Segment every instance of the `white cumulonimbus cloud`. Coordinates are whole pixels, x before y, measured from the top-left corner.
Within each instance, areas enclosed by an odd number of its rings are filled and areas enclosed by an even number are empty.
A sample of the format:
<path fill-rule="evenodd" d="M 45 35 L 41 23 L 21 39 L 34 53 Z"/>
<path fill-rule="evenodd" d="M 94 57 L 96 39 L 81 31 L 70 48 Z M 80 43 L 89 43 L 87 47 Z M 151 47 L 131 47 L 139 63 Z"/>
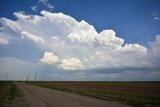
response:
<path fill-rule="evenodd" d="M 82 62 L 80 62 L 82 61 L 75 57 L 72 58 L 64 59 L 60 61 L 60 64 L 58 64 L 58 67 L 66 70 L 78 70 L 76 69 L 80 70 L 84 69 L 83 66 Z"/>
<path fill-rule="evenodd" d="M 43 43 L 44 43 L 44 41 L 42 37 L 36 36 L 25 31 L 24 31 L 20 34 L 22 35 L 21 38 L 24 39 L 25 39 L 25 38 L 30 40 L 36 43 L 40 43 L 38 42 Z"/>
<path fill-rule="evenodd" d="M 67 70 L 72 70 L 83 69 L 83 65 L 81 61 L 80 59 L 79 61 L 79 59 L 75 57 L 76 58 L 72 58 L 62 59 L 62 60 L 57 57 L 59 56 L 57 56 L 52 52 L 45 52 L 43 58 L 41 59 L 40 60 L 41 63 L 46 64 L 55 65 L 59 68 Z"/>
<path fill-rule="evenodd" d="M 159 67 L 160 65 L 159 61 L 160 59 L 160 35 L 157 34 L 156 41 L 149 44 L 148 47 L 137 44 L 130 44 L 124 43 L 125 40 L 117 36 L 115 32 L 112 29 L 104 30 L 98 33 L 95 28 L 84 20 L 80 21 L 76 21 L 72 16 L 66 15 L 62 13 L 53 13 L 46 11 L 41 11 L 41 15 L 27 15 L 22 12 L 15 12 L 14 14 L 18 19 L 15 21 L 5 18 L 1 18 L 1 22 L 4 28 L 0 33 L 4 34 L 10 30 L 11 30 L 20 37 L 27 39 L 33 42 L 38 43 L 39 48 L 45 51 L 43 57 L 39 61 L 44 64 L 49 64 L 62 69 L 69 70 L 97 69 L 104 68 L 132 68 Z M 11 33 L 10 36 L 14 36 Z"/>
<path fill-rule="evenodd" d="M 43 58 L 39 60 L 41 61 L 41 62 L 49 64 L 54 64 L 58 62 L 58 55 L 57 57 L 54 53 L 50 52 L 45 52 Z"/>
<path fill-rule="evenodd" d="M 9 41 L 5 38 L 0 37 L 0 45 L 5 45 L 9 44 Z"/>

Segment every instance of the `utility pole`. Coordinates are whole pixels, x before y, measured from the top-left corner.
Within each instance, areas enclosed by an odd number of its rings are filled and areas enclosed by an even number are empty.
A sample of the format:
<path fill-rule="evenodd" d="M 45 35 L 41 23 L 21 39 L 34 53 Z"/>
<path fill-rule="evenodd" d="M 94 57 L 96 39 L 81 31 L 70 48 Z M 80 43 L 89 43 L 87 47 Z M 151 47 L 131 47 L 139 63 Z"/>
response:
<path fill-rule="evenodd" d="M 8 75 L 7 73 L 6 80 L 7 82 L 8 76 Z"/>
<path fill-rule="evenodd" d="M 27 81 L 27 75 L 25 78 L 25 81 Z"/>
<path fill-rule="evenodd" d="M 34 82 L 36 79 L 37 73 L 37 69 L 35 73 Z"/>
<path fill-rule="evenodd" d="M 28 75 L 28 79 L 26 80 L 29 80 L 30 75 Z"/>
<path fill-rule="evenodd" d="M 27 75 L 26 80 L 27 82 L 28 80 L 30 76 L 31 75 Z"/>

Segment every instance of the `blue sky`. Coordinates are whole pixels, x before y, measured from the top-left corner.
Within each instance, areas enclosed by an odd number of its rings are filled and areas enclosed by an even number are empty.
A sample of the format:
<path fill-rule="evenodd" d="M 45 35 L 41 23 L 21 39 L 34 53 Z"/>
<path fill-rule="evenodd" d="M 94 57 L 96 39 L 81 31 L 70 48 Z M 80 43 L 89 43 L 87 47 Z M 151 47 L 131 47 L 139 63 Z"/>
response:
<path fill-rule="evenodd" d="M 19 79 L 24 79 L 26 75 L 30 74 L 32 78 L 36 69 L 39 71 L 39 80 L 52 80 L 52 78 L 59 80 L 79 80 L 79 78 L 86 80 L 159 80 L 160 74 L 160 64 L 158 60 L 160 59 L 159 53 L 160 39 L 160 0 L 83 0 L 39 0 L 1 0 L 0 7 L 1 28 L 0 35 L 0 63 L 1 69 L 0 71 L 1 75 L 0 79 L 4 79 L 6 74 L 10 74 L 10 79 L 16 79 L 16 73 L 19 74 Z M 17 67 L 13 67 L 14 63 Z M 10 72 L 12 68 L 14 72 Z M 35 16 L 39 17 L 36 20 Z M 28 68 L 28 70 L 24 69 L 22 68 Z M 6 66 L 11 66 L 7 68 Z"/>
<path fill-rule="evenodd" d="M 62 0 L 53 0 L 55 1 L 50 0 L 50 3 L 54 5 L 55 8 L 51 11 L 56 12 L 61 12 L 69 15 L 80 21 L 81 20 L 86 20 L 86 21 L 94 26 L 98 32 L 102 31 L 104 29 L 113 29 L 117 32 L 118 36 L 122 37 L 128 42 L 135 43 L 135 42 L 143 44 L 144 43 L 148 42 L 148 38 L 152 40 L 153 40 L 155 35 L 159 34 L 160 22 L 159 20 L 155 20 L 153 14 L 156 12 L 159 18 L 160 14 L 159 12 L 160 10 L 159 4 L 160 6 L 160 1 L 158 0 L 127 0 L 92 0 L 94 1 L 88 0 L 87 1 L 81 0 L 83 1 L 75 0 L 76 1 L 70 0 L 66 1 Z M 25 13 L 30 14 L 39 14 L 40 11 L 44 9 L 47 10 L 47 8 L 42 5 L 38 5 L 37 12 L 31 11 L 30 7 L 38 4 L 36 0 L 24 1 L 26 0 L 18 0 L 14 1 L 10 0 L 2 0 L 1 3 L 0 17 L 5 17 L 9 18 L 14 19 L 13 12 L 18 11 L 25 11 Z"/>

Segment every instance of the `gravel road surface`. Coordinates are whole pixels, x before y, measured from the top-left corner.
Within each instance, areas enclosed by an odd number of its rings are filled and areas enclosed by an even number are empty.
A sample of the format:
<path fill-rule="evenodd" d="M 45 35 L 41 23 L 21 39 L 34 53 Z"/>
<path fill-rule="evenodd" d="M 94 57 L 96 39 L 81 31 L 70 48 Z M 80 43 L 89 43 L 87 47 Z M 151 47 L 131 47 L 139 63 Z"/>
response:
<path fill-rule="evenodd" d="M 27 102 L 27 105 L 30 107 L 128 107 L 128 105 L 124 105 L 118 102 L 109 101 L 101 100 L 89 97 L 76 94 L 64 92 L 50 89 L 34 86 L 19 82 L 20 83 L 16 82 L 18 83 L 15 83 L 22 92 L 24 95 L 25 102 Z"/>

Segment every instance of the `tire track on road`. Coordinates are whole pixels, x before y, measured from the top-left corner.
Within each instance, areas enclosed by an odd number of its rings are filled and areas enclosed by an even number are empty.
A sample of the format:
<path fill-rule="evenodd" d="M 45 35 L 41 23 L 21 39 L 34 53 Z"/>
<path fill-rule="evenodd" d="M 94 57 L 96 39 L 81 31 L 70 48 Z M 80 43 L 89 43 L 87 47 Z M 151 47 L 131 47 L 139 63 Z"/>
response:
<path fill-rule="evenodd" d="M 26 88 L 24 89 L 34 96 L 45 103 L 47 105 L 49 106 L 47 107 L 52 107 L 51 104 L 50 104 L 37 95 L 33 93 L 33 92 Z M 43 94 L 42 96 L 44 97 Z M 39 93 L 39 95 L 40 95 L 40 94 Z"/>

